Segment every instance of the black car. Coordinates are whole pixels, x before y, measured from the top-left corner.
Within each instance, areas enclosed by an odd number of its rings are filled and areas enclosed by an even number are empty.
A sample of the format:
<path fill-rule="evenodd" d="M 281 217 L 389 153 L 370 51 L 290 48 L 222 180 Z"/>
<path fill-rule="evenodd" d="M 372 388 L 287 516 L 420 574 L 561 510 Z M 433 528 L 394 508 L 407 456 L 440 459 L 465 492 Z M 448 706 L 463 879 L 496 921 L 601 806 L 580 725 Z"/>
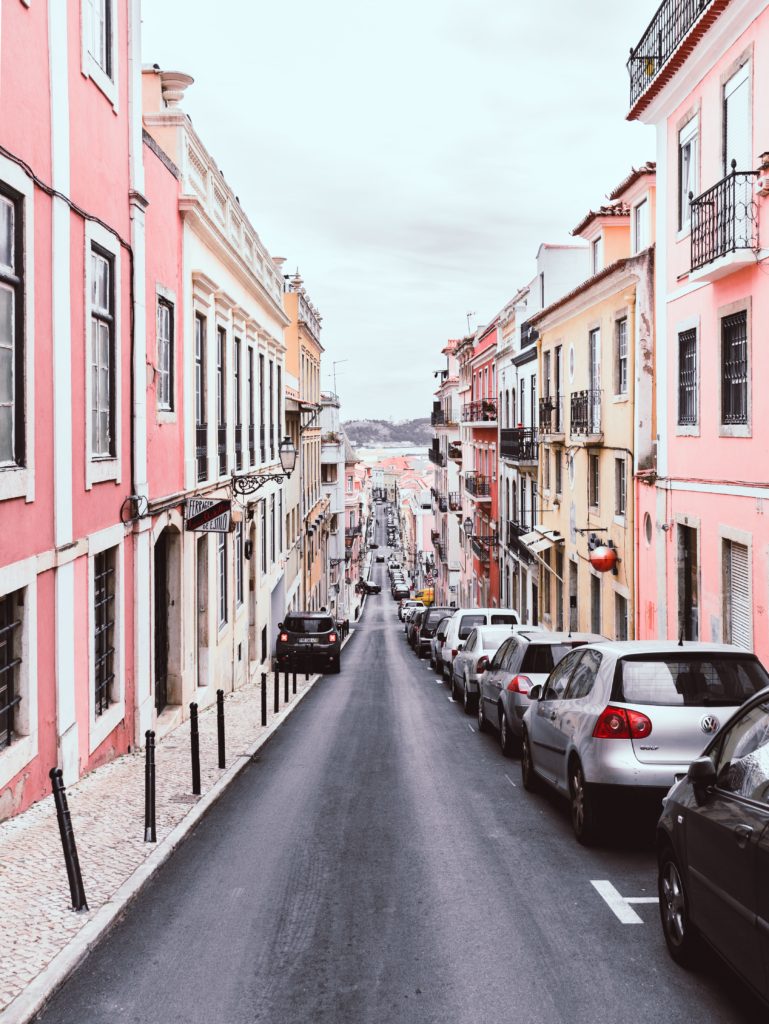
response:
<path fill-rule="evenodd" d="M 769 1002 L 769 890 L 765 881 L 769 875 L 769 686 L 747 701 L 721 729 L 666 796 L 657 831 L 659 907 L 664 938 L 672 958 L 685 966 L 697 966 L 700 943 L 703 939 L 740 974 L 762 999 Z M 717 704 L 701 723 L 705 732 L 722 713 Z"/>
<path fill-rule="evenodd" d="M 419 657 L 430 656 L 431 652 L 431 641 L 436 631 L 438 624 L 447 614 L 451 614 L 455 609 L 443 607 L 430 606 L 423 615 L 413 645 L 415 651 Z"/>
<path fill-rule="evenodd" d="M 287 616 L 284 622 L 279 624 L 279 633 L 276 645 L 276 659 L 279 668 L 323 671 L 328 669 L 333 673 L 339 673 L 340 667 L 341 637 L 332 617 L 323 612 L 294 612 Z"/>
<path fill-rule="evenodd" d="M 363 584 L 364 591 L 368 594 L 379 594 L 381 591 L 381 586 L 377 584 L 372 581 L 366 580 Z"/>

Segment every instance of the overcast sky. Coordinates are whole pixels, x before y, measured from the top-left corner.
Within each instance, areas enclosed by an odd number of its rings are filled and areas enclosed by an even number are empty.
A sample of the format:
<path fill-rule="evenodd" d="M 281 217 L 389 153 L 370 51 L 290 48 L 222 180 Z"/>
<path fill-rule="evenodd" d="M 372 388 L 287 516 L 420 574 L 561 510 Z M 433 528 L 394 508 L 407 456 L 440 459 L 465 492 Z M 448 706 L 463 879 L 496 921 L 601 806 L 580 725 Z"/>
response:
<path fill-rule="evenodd" d="M 518 287 L 530 280 L 539 243 L 569 241 L 569 231 L 636 165 L 655 156 L 653 130 L 627 121 L 628 81 L 624 63 L 658 5 L 658 1 L 566 0 L 250 0 L 145 0 L 143 7 L 143 61 L 194 76 L 183 105 L 272 256 L 286 256 L 288 269 L 300 268 L 309 295 L 323 315 L 324 388 L 331 388 L 334 359 L 344 418 L 373 417 L 400 419 L 429 414 L 442 344 L 466 332 L 468 311 L 474 326 L 489 321 Z"/>

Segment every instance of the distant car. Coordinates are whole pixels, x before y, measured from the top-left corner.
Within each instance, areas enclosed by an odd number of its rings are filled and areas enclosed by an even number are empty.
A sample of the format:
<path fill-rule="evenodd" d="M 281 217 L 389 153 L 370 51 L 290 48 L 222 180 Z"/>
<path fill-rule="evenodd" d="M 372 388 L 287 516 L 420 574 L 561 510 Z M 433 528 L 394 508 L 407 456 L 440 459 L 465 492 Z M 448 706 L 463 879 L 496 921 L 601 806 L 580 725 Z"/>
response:
<path fill-rule="evenodd" d="M 365 592 L 369 594 L 379 594 L 381 591 L 381 586 L 370 580 L 365 580 L 363 586 Z"/>
<path fill-rule="evenodd" d="M 587 645 L 567 654 L 542 685 L 538 683 L 529 690 L 531 704 L 524 715 L 521 760 L 523 786 L 530 791 L 545 781 L 570 799 L 573 832 L 580 843 L 593 843 L 610 820 L 611 798 L 647 797 L 660 799 L 700 752 L 703 740 L 731 718 L 743 702 L 769 684 L 769 674 L 754 655 L 730 645 L 665 641 L 604 642 Z"/>
<path fill-rule="evenodd" d="M 376 563 L 384 563 L 385 559 L 386 558 L 382 555 L 377 555 L 375 559 Z"/>
<path fill-rule="evenodd" d="M 499 625 L 479 626 L 473 628 L 453 662 L 451 672 L 451 692 L 454 700 L 461 700 L 465 713 L 470 714 L 478 707 L 479 680 L 501 645 L 510 639 L 510 624 Z"/>
<path fill-rule="evenodd" d="M 425 607 L 423 603 L 415 599 L 407 599 L 400 602 L 398 612 L 399 619 L 402 621 L 407 610 L 413 607 Z"/>
<path fill-rule="evenodd" d="M 742 977 L 766 1003 L 769 999 L 769 980 L 766 973 L 767 931 L 766 883 L 769 848 L 769 690 L 763 690 L 743 706 L 706 746 L 703 754 L 691 763 L 686 774 L 667 794 L 657 830 L 659 912 L 664 936 L 671 957 L 683 966 L 697 966 L 701 961 L 701 939 L 706 940 Z"/>
<path fill-rule="evenodd" d="M 329 669 L 333 673 L 339 673 L 340 667 L 341 640 L 339 632 L 332 618 L 324 613 L 302 612 L 294 612 L 286 616 L 285 621 L 279 624 L 275 652 L 276 659 L 278 666 L 286 668 L 313 668 L 319 670 Z"/>
<path fill-rule="evenodd" d="M 480 677 L 480 697 L 478 705 L 478 722 L 481 732 L 490 727 L 498 730 L 502 751 L 507 756 L 520 753 L 523 716 L 529 704 L 529 689 L 537 683 L 544 683 L 552 670 L 574 648 L 605 639 L 599 635 L 588 633 L 559 633 L 539 630 L 535 627 L 517 630 L 500 646 L 487 669 Z"/>
<path fill-rule="evenodd" d="M 515 625 L 519 623 L 519 617 L 517 611 L 507 608 L 460 608 L 455 611 L 451 621 L 448 626 L 446 641 L 441 651 L 441 662 L 437 669 L 451 683 L 451 666 L 460 648 L 460 644 L 465 642 L 473 628 L 482 625 Z"/>
<path fill-rule="evenodd" d="M 372 541 L 368 545 L 369 549 L 374 550 L 379 548 L 378 544 Z"/>
<path fill-rule="evenodd" d="M 435 633 L 431 639 L 430 654 L 430 667 L 437 668 L 441 650 L 445 641 L 446 633 L 446 628 L 453 612 L 453 609 L 449 609 L 449 614 L 444 614 L 437 624 Z"/>

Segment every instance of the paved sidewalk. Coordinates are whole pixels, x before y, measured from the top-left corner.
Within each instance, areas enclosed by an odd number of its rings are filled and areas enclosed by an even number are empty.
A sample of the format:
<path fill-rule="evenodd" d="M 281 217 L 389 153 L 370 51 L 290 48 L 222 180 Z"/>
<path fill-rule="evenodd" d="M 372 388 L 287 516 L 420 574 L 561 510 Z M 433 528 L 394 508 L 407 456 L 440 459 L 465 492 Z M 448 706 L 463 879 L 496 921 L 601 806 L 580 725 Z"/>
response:
<path fill-rule="evenodd" d="M 248 763 L 248 759 L 320 677 L 297 674 L 297 693 L 284 708 L 284 676 L 280 676 L 280 713 L 273 714 L 273 674 L 268 675 L 268 724 L 261 727 L 261 687 L 253 684 L 225 696 L 227 768 L 217 768 L 216 703 L 199 714 L 202 796 L 192 796 L 188 720 L 167 734 L 156 750 L 156 795 L 157 844 L 144 843 L 144 751 L 125 755 L 93 772 L 67 790 L 89 912 L 73 913 L 53 800 L 50 795 L 19 816 L 0 824 L 0 905 L 3 917 L 0 929 L 0 1022 L 29 1020 L 32 1011 L 71 970 L 216 798 Z"/>

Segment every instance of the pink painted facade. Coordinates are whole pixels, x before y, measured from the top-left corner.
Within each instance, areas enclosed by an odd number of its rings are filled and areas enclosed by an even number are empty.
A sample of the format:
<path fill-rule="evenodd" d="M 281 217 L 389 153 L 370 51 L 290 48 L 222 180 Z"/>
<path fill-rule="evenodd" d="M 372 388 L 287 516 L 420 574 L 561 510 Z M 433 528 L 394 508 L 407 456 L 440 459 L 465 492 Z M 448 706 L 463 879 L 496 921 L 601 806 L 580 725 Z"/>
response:
<path fill-rule="evenodd" d="M 658 183 L 656 289 L 656 407 L 657 459 L 654 471 L 640 474 L 637 486 L 637 636 L 727 641 L 753 650 L 769 663 L 769 531 L 768 508 L 769 427 L 762 415 L 763 385 L 769 373 L 769 354 L 762 342 L 762 327 L 769 315 L 769 279 L 762 240 L 769 231 L 769 200 L 763 194 L 766 140 L 762 130 L 769 114 L 769 5 L 723 0 L 709 4 L 683 33 L 677 48 L 635 98 L 630 117 L 656 125 Z"/>

